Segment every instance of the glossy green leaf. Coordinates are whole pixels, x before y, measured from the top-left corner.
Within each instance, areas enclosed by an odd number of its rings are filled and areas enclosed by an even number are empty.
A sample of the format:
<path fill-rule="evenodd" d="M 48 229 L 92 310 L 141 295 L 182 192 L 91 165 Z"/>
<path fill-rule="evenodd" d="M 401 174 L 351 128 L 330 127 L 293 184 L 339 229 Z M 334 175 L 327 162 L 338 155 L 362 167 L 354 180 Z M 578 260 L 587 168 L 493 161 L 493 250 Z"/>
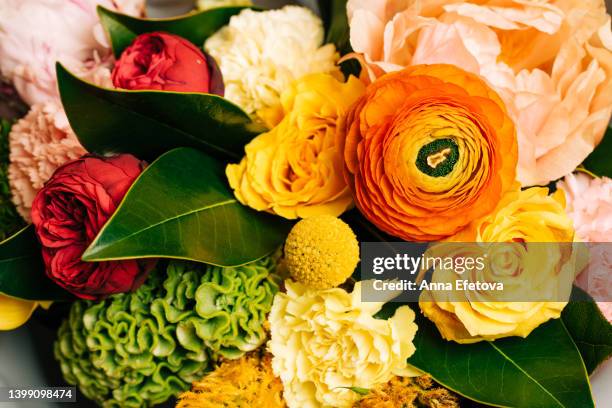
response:
<path fill-rule="evenodd" d="M 119 259 L 163 257 L 185 259 L 223 266 L 236 266 L 255 260 L 272 252 L 282 244 L 291 225 L 282 218 L 254 211 L 239 204 L 227 185 L 223 165 L 209 156 L 194 149 L 179 148 L 165 154 L 147 168 L 128 192 L 123 202 L 84 255 L 83 260 L 94 261 Z"/>
<path fill-rule="evenodd" d="M 73 297 L 54 283 L 46 276 L 41 254 L 41 249 L 32 226 L 28 226 L 7 239 L 0 243 L 0 293 L 23 299 L 34 300 L 65 300 Z"/>
<path fill-rule="evenodd" d="M 17 211 L 12 201 L 12 194 L 8 179 L 9 155 L 10 151 L 9 146 L 9 135 L 12 124 L 10 120 L 0 119 L 0 242 L 7 238 L 15 232 L 22 228 L 25 224 L 23 220 Z"/>
<path fill-rule="evenodd" d="M 243 154 L 245 145 L 256 135 L 264 131 L 262 127 L 254 123 L 248 115 L 237 106 L 219 96 L 207 94 L 152 91 L 135 91 L 115 90 L 100 88 L 79 79 L 58 63 L 57 76 L 62 102 L 71 125 L 83 146 L 89 151 L 102 154 L 109 153 L 131 153 L 141 158 L 150 159 L 176 147 L 195 147 L 222 158 L 239 159 Z"/>
<path fill-rule="evenodd" d="M 318 5 L 324 24 L 326 34 L 325 39 L 326 43 L 330 43 L 334 44 L 341 55 L 345 55 L 353 51 L 350 42 L 350 30 L 348 22 L 346 3 L 347 5 L 347 0 L 319 0 Z M 360 64 L 355 60 L 348 60 L 341 64 L 342 71 L 347 76 L 351 74 L 358 76 L 360 71 Z"/>
<path fill-rule="evenodd" d="M 196 45 L 202 47 L 206 39 L 229 22 L 231 17 L 247 7 L 222 7 L 165 19 L 148 19 L 138 18 L 118 13 L 98 5 L 98 14 L 103 26 L 110 36 L 112 47 L 116 57 L 120 56 L 123 51 L 138 35 L 149 32 L 162 31 L 171 33 L 187 39 Z"/>
<path fill-rule="evenodd" d="M 612 178 L 612 161 L 610 157 L 612 153 L 612 127 L 608 127 L 603 139 L 600 143 L 584 162 L 582 166 L 592 173 L 600 177 L 608 177 Z"/>
<path fill-rule="evenodd" d="M 489 405 L 519 408 L 550 408 L 554 407 L 583 408 L 594 407 L 587 372 L 577 348 L 562 321 L 558 319 L 550 321 L 536 329 L 525 339 L 514 337 L 502 339 L 492 342 L 485 341 L 473 344 L 460 344 L 442 339 L 434 324 L 417 311 L 417 321 L 418 329 L 414 342 L 417 352 L 407 361 L 416 367 L 428 373 L 440 384 L 472 400 Z M 379 317 L 385 318 L 392 315 L 399 304 L 386 304 Z"/>
<path fill-rule="evenodd" d="M 604 361 L 612 355 L 612 326 L 603 315 L 601 311 L 592 298 L 580 289 L 574 288 L 585 301 L 571 301 L 565 308 L 562 314 L 562 320 L 568 330 L 579 350 L 588 372 L 591 373 Z"/>

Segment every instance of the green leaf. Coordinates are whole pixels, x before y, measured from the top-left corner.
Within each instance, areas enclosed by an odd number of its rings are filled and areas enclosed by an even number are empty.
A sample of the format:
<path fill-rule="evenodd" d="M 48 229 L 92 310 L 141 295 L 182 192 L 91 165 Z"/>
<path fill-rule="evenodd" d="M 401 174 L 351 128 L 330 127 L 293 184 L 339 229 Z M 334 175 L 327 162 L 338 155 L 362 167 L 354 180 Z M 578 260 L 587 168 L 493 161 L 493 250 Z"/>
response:
<path fill-rule="evenodd" d="M 360 395 L 365 396 L 369 394 L 370 392 L 370 390 L 366 388 L 358 387 L 338 387 L 338 388 L 351 390 L 352 391 Z"/>
<path fill-rule="evenodd" d="M 282 244 L 291 225 L 282 218 L 254 211 L 241 205 L 236 199 L 226 183 L 223 165 L 205 154 L 193 149 L 179 148 L 165 154 L 147 168 L 130 189 L 119 208 L 84 254 L 83 259 L 87 261 L 100 261 L 120 259 L 165 257 L 192 260 L 222 266 L 236 266 L 256 260 L 272 252 Z"/>
<path fill-rule="evenodd" d="M 130 45 L 138 35 L 149 32 L 162 31 L 180 36 L 190 41 L 199 47 L 202 47 L 206 39 L 228 23 L 231 17 L 239 13 L 247 7 L 224 7 L 207 10 L 167 19 L 142 19 L 118 13 L 98 5 L 98 12 L 102 25 L 109 34 L 114 54 L 118 58 L 126 47 Z"/>
<path fill-rule="evenodd" d="M 579 350 L 586 367 L 589 374 L 593 372 L 600 364 L 612 355 L 612 326 L 603 315 L 596 303 L 583 291 L 577 288 L 574 289 L 583 296 L 591 299 L 587 301 L 572 301 L 567 305 L 562 314 L 562 320 L 577 346 Z"/>
<path fill-rule="evenodd" d="M 594 407 L 587 372 L 577 348 L 562 321 L 558 319 L 550 321 L 536 329 L 526 338 L 511 337 L 491 342 L 485 341 L 473 344 L 460 344 L 442 339 L 435 325 L 417 311 L 417 320 L 418 329 L 414 342 L 417 352 L 407 361 L 417 368 L 428 373 L 440 384 L 472 400 L 489 405 L 520 408 L 582 407 Z M 379 317 L 385 318 L 391 316 L 400 304 L 386 304 Z"/>
<path fill-rule="evenodd" d="M 41 249 L 36 237 L 32 226 L 28 226 L 4 241 L 0 243 L 0 293 L 18 298 L 32 300 L 64 300 L 73 298 L 70 294 L 57 285 L 46 276 L 41 254 Z"/>
<path fill-rule="evenodd" d="M 345 55 L 349 53 L 353 52 L 350 42 L 350 30 L 348 21 L 346 4 L 348 0 L 319 0 L 318 3 L 321 14 L 323 20 L 326 33 L 326 43 L 330 43 L 334 44 L 341 55 Z M 351 74 L 358 76 L 360 71 L 360 65 L 354 60 L 350 60 L 342 63 L 341 65 L 343 73 L 347 76 Z"/>
<path fill-rule="evenodd" d="M 57 76 L 62 102 L 71 124 L 81 143 L 88 151 L 102 154 L 111 153 L 131 153 L 141 158 L 150 159 L 176 147 L 194 147 L 223 158 L 238 159 L 242 157 L 245 145 L 255 136 L 265 130 L 261 126 L 254 123 L 248 115 L 237 106 L 219 96 L 207 94 L 152 91 L 135 91 L 115 90 L 100 88 L 79 79 L 66 70 L 62 65 L 57 64 Z"/>
<path fill-rule="evenodd" d="M 607 177 L 612 178 L 612 160 L 609 158 L 612 151 L 612 127 L 607 127 L 606 132 L 603 139 L 600 143 L 584 162 L 582 166 L 592 173 L 600 177 Z"/>
<path fill-rule="evenodd" d="M 0 119 L 0 242 L 7 238 L 12 234 L 22 228 L 25 224 L 23 220 L 17 211 L 12 201 L 12 195 L 8 179 L 9 153 L 10 153 L 8 136 L 12 125 L 10 121 L 4 119 Z"/>

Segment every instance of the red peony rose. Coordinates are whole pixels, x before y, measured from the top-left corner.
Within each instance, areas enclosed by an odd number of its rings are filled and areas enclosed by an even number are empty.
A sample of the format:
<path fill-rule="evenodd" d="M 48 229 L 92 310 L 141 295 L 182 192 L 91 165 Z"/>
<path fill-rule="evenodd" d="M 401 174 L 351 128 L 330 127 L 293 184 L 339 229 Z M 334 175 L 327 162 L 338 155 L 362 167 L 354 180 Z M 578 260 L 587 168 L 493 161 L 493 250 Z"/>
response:
<path fill-rule="evenodd" d="M 160 90 L 169 91 L 213 93 L 223 95 L 223 84 L 220 72 L 213 58 L 206 55 L 192 43 L 181 37 L 172 34 L 161 32 L 154 32 L 140 35 L 134 41 L 123 53 L 113 69 L 112 78 L 115 87 L 132 90 Z"/>
<path fill-rule="evenodd" d="M 112 157 L 102 157 L 86 155 L 59 168 L 37 195 L 33 203 L 31 217 L 43 249 L 43 254 L 47 275 L 58 284 L 79 297 L 92 300 L 99 299 L 111 294 L 131 291 L 138 287 L 144 280 L 153 263 L 149 261 L 137 261 L 133 260 L 92 263 L 83 262 L 80 257 L 113 213 L 132 184 L 142 171 L 145 163 L 130 155 L 125 154 Z"/>

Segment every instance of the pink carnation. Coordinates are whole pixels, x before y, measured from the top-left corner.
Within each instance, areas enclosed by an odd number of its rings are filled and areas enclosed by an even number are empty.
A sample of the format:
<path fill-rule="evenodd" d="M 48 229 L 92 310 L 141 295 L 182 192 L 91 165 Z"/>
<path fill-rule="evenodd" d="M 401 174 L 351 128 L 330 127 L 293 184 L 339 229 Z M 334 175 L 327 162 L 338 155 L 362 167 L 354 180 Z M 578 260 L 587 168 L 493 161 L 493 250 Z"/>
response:
<path fill-rule="evenodd" d="M 48 180 L 56 169 L 67 162 L 74 160 L 86 153 L 85 149 L 80 145 L 69 125 L 61 106 L 52 102 L 44 104 L 38 104 L 33 106 L 28 114 L 14 125 L 9 135 L 10 154 L 9 181 L 14 202 L 20 214 L 29 222 L 32 203 L 37 193 Z"/>
<path fill-rule="evenodd" d="M 600 178 L 593 178 L 586 174 L 570 174 L 557 184 L 557 187 L 561 189 L 565 192 L 567 202 L 566 210 L 574 222 L 574 227 L 581 240 L 588 242 L 612 242 L 612 179 L 606 177 Z"/>
<path fill-rule="evenodd" d="M 0 73 L 14 83 L 15 87 L 24 101 L 31 105 L 58 99 L 58 94 L 55 73 L 55 64 L 58 60 L 75 72 L 88 70 L 87 66 L 92 60 L 105 61 L 112 60 L 112 54 L 100 26 L 96 10 L 97 4 L 126 13 L 143 14 L 145 0 L 3 0 L 0 16 Z"/>
<path fill-rule="evenodd" d="M 588 268 L 579 275 L 576 282 L 578 286 L 585 290 L 598 301 L 598 305 L 608 320 L 612 322 L 612 301 L 612 295 L 612 179 L 606 177 L 600 178 L 593 178 L 585 174 L 570 174 L 556 185 L 565 192 L 567 201 L 566 210 L 574 222 L 574 226 L 580 239 L 590 243 L 590 258 Z"/>

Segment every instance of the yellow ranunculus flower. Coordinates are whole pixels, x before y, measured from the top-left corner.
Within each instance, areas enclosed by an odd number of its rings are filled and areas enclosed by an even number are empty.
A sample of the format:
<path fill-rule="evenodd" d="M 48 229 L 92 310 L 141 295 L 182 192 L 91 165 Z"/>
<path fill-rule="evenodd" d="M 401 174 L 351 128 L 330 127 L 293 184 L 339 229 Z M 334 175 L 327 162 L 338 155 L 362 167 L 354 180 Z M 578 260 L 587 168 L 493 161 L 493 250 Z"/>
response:
<path fill-rule="evenodd" d="M 350 407 L 361 397 L 349 387 L 370 388 L 388 381 L 395 375 L 406 376 L 415 374 L 416 370 L 411 370 L 406 361 L 416 350 L 412 342 L 417 330 L 414 312 L 407 306 L 400 306 L 389 320 L 377 319 L 373 317 L 385 303 L 361 302 L 361 283 L 357 283 L 352 294 L 338 288 L 315 290 L 289 280 L 285 282 L 287 293 L 280 293 L 276 295 L 270 314 L 271 338 L 268 347 L 273 356 L 272 364 L 274 372 L 283 382 L 285 399 L 289 407 Z"/>
<path fill-rule="evenodd" d="M 34 311 L 39 305 L 43 306 L 45 309 L 51 304 L 48 302 L 40 302 L 18 299 L 0 293 L 0 330 L 12 330 L 17 328 L 27 322 Z"/>
<path fill-rule="evenodd" d="M 534 329 L 550 319 L 559 317 L 569 298 L 575 274 L 579 269 L 580 257 L 576 247 L 572 243 L 575 237 L 572 222 L 564 211 L 564 197 L 561 191 L 549 197 L 547 188 L 532 188 L 527 190 L 508 193 L 500 203 L 495 212 L 474 222 L 465 230 L 451 238 L 452 242 L 435 244 L 428 249 L 428 256 L 441 257 L 485 259 L 484 268 L 467 271 L 467 276 L 449 268 L 439 266 L 435 268 L 430 282 L 451 282 L 453 289 L 445 291 L 429 290 L 423 291 L 419 300 L 420 308 L 427 317 L 435 323 L 444 338 L 462 343 L 469 343 L 512 336 L 526 337 Z M 472 282 L 503 282 L 503 291 L 479 290 L 456 284 L 465 280 Z"/>
<path fill-rule="evenodd" d="M 282 94 L 281 101 L 282 110 L 280 123 L 270 131 L 258 136 L 245 147 L 246 154 L 240 164 L 228 165 L 226 172 L 231 187 L 240 202 L 259 211 L 267 211 L 289 219 L 302 218 L 323 214 L 338 216 L 352 206 L 352 198 L 342 174 L 342 160 L 335 141 L 336 128 L 338 119 L 364 91 L 364 85 L 353 76 L 344 84 L 328 74 L 313 74 L 300 79 Z"/>

